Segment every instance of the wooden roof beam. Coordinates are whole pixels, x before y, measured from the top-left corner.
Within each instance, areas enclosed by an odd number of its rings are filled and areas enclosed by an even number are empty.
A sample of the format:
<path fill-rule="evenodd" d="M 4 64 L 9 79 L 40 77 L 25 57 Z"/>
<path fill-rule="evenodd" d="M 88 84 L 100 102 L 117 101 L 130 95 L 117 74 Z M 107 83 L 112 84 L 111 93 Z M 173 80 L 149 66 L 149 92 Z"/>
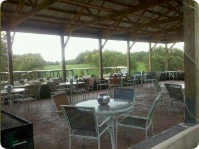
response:
<path fill-rule="evenodd" d="M 114 18 L 118 18 L 120 16 L 130 14 L 138 11 L 145 10 L 149 8 L 154 7 L 158 5 L 159 5 L 170 2 L 171 1 L 177 1 L 175 0 L 158 0 L 160 1 L 151 2 L 144 5 L 142 5 L 131 7 L 130 8 L 119 11 L 116 12 L 102 17 L 100 18 L 91 20 L 84 24 L 80 24 L 76 26 L 68 28 L 66 31 L 66 32 L 74 30 L 95 24 L 100 23 L 104 21 L 106 21 Z"/>
<path fill-rule="evenodd" d="M 104 33 L 104 36 L 117 34 L 126 32 L 130 32 L 128 31 L 132 29 L 137 29 L 141 28 L 148 27 L 155 25 L 163 24 L 168 23 L 175 22 L 179 20 L 181 20 L 184 18 L 181 16 L 176 16 L 178 17 L 168 18 L 170 19 L 155 20 L 148 23 L 142 24 L 137 24 L 133 26 L 128 27 L 124 29 L 120 29 Z"/>
<path fill-rule="evenodd" d="M 39 12 L 45 9 L 59 1 L 60 0 L 47 0 L 43 2 L 28 12 L 27 12 L 24 14 L 20 16 L 14 20 L 13 19 L 10 23 L 12 27 L 17 25 L 18 24 L 22 23 L 22 22 L 38 13 Z"/>

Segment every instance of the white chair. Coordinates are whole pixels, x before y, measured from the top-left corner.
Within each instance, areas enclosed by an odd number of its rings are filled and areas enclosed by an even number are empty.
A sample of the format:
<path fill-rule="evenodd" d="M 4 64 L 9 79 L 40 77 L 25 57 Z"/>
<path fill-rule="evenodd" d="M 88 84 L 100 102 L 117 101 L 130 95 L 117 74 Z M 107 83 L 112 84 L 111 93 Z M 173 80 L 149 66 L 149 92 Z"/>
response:
<path fill-rule="evenodd" d="M 145 134 L 147 139 L 148 137 L 147 132 L 149 127 L 151 126 L 153 134 L 154 136 L 153 125 L 153 115 L 155 107 L 158 102 L 161 98 L 161 95 L 158 95 L 154 101 L 151 107 L 147 117 L 141 117 L 129 115 L 126 115 L 122 120 L 117 123 L 116 124 L 116 136 L 117 134 L 118 126 L 121 126 L 127 128 L 133 128 L 143 130 L 145 130 Z M 117 135 L 116 137 L 116 145 L 117 143 Z"/>

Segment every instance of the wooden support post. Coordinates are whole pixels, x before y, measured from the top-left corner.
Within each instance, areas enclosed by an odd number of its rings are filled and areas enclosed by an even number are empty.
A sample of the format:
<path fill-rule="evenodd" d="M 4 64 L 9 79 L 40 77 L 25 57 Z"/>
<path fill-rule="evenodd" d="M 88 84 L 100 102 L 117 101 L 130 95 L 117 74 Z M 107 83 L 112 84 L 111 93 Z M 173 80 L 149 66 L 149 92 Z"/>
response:
<path fill-rule="evenodd" d="M 9 84 L 14 85 L 13 71 L 13 67 L 12 52 L 12 46 L 11 35 L 10 31 L 6 31 L 7 35 L 7 46 L 8 60 L 8 75 L 9 81 L 8 79 L 9 83 Z"/>
<path fill-rule="evenodd" d="M 65 59 L 65 48 L 67 44 L 67 43 L 64 42 L 64 35 L 62 35 L 60 36 L 61 40 L 61 50 L 62 64 L 62 79 L 65 83 L 66 81 L 66 67 L 65 64 L 66 66 Z M 68 36 L 67 41 L 68 43 L 68 41 L 70 37 L 71 36 Z"/>
<path fill-rule="evenodd" d="M 135 43 L 134 41 L 130 46 L 130 41 L 127 41 L 127 63 L 128 75 L 130 78 L 131 74 L 131 61 L 130 52 Z"/>
<path fill-rule="evenodd" d="M 130 53 L 130 41 L 127 41 L 127 63 L 128 75 L 130 78 L 131 74 L 131 66 Z"/>
<path fill-rule="evenodd" d="M 148 58 L 148 64 L 149 68 L 148 68 L 150 72 L 151 70 L 151 66 L 152 52 L 152 45 L 150 41 L 149 46 L 149 56 L 148 54 L 149 58 L 148 56 L 149 60 Z"/>
<path fill-rule="evenodd" d="M 189 122 L 194 123 L 199 120 L 199 57 L 199 28 L 199 9 L 198 5 L 195 1 L 189 0 L 184 0 L 184 28 L 184 43 L 185 41 L 184 48 L 185 54 L 184 58 L 185 74 L 185 93 L 186 105 L 188 109 L 188 111 L 185 107 L 185 122 Z"/>
<path fill-rule="evenodd" d="M 103 67 L 102 54 L 103 45 L 102 44 L 102 40 L 100 37 L 99 42 L 99 61 L 100 75 L 101 80 L 103 77 Z"/>
<path fill-rule="evenodd" d="M 166 42 L 165 44 L 165 71 L 168 71 L 168 52 L 169 52 L 168 48 L 168 44 Z"/>

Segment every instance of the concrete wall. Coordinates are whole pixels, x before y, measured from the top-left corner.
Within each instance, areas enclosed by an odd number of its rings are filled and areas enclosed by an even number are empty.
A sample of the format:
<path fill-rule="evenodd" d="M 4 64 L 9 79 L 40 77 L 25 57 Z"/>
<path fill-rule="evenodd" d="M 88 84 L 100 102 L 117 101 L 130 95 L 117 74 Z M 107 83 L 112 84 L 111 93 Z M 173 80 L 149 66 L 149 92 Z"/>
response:
<path fill-rule="evenodd" d="M 197 126 L 191 127 L 189 128 L 176 135 L 165 141 L 159 144 L 152 148 L 153 149 L 189 149 L 196 148 L 198 146 L 199 140 L 199 124 L 195 125 Z"/>

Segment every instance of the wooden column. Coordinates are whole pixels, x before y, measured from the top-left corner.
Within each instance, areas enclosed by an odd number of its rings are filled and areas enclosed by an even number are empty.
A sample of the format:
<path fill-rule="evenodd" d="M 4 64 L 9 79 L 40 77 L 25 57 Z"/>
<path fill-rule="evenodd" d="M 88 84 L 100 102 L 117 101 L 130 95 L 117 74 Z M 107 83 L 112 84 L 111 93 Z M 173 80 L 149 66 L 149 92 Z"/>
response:
<path fill-rule="evenodd" d="M 102 40 L 100 37 L 99 42 L 99 62 L 100 76 L 101 80 L 103 77 L 103 67 L 102 54 L 103 45 L 102 44 Z"/>
<path fill-rule="evenodd" d="M 184 0 L 184 43 L 185 41 L 184 47 L 185 55 L 184 55 L 185 75 L 185 92 L 186 104 L 189 110 L 185 109 L 185 122 L 191 122 L 195 123 L 199 118 L 199 8 L 197 5 L 197 3 L 191 0 Z M 195 118 L 191 117 L 192 114 Z M 190 115 L 189 111 L 190 112 L 192 113 Z"/>
<path fill-rule="evenodd" d="M 62 79 L 65 83 L 66 81 L 66 68 L 65 64 L 66 66 L 65 59 L 65 48 L 64 39 L 64 35 L 62 35 L 60 36 L 61 42 L 61 51 L 62 65 Z M 53 75 L 54 77 L 54 74 Z"/>
<path fill-rule="evenodd" d="M 8 60 L 8 78 L 9 84 L 14 85 L 13 72 L 13 66 L 12 51 L 12 46 L 11 35 L 10 31 L 6 31 L 7 35 L 7 46 Z"/>
<path fill-rule="evenodd" d="M 150 72 L 151 70 L 151 66 L 152 52 L 152 45 L 150 41 L 149 46 L 149 56 L 148 54 L 149 58 L 148 56 L 149 60 L 148 58 L 148 64 L 149 68 L 148 68 Z"/>
<path fill-rule="evenodd" d="M 131 74 L 131 65 L 130 52 L 130 41 L 127 41 L 127 63 L 128 75 L 130 78 Z"/>
<path fill-rule="evenodd" d="M 165 71 L 168 71 L 168 51 L 169 53 L 168 45 L 169 44 L 165 43 Z"/>

